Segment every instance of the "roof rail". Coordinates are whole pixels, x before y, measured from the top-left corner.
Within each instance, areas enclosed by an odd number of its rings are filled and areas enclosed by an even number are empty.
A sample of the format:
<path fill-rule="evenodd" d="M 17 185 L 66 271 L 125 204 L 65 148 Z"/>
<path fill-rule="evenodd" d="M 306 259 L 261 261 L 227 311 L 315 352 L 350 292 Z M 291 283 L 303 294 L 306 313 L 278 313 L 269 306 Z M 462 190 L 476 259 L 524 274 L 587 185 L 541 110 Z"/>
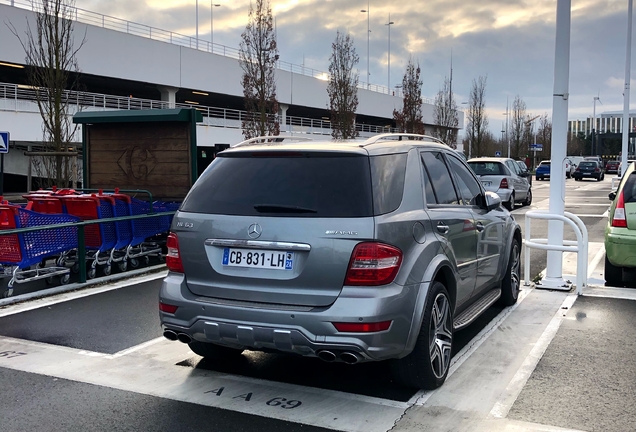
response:
<path fill-rule="evenodd" d="M 435 137 L 421 134 L 405 133 L 384 133 L 372 137 L 366 140 L 360 144 L 360 147 L 364 147 L 378 142 L 382 140 L 395 140 L 396 137 L 399 142 L 404 138 L 414 140 L 422 140 L 426 139 L 434 141 L 441 144 L 445 144 L 443 141 Z"/>
<path fill-rule="evenodd" d="M 230 148 L 267 143 L 280 143 L 286 140 L 291 141 L 297 142 L 301 141 L 313 141 L 313 138 L 308 137 L 294 136 L 286 136 L 276 135 L 274 136 L 263 136 L 251 138 L 242 142 L 230 146 Z"/>

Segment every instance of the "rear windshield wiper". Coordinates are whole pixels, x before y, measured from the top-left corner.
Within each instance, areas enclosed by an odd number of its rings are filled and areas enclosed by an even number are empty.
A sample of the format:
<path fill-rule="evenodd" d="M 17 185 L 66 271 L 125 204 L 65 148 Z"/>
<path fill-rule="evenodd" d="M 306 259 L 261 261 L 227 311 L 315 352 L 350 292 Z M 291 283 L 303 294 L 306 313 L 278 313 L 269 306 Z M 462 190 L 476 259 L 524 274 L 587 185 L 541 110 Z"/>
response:
<path fill-rule="evenodd" d="M 259 212 L 264 213 L 317 213 L 317 211 L 313 209 L 297 206 L 285 205 L 263 204 L 254 205 L 254 209 Z"/>

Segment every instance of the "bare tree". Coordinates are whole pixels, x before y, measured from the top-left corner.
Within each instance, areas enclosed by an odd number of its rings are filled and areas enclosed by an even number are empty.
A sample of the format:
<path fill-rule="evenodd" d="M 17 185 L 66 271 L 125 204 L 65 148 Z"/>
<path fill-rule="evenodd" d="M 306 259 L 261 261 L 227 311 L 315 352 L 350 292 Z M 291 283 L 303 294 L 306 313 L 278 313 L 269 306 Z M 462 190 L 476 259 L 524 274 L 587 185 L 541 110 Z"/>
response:
<path fill-rule="evenodd" d="M 434 122 L 436 126 L 434 135 L 440 139 L 452 148 L 456 148 L 458 123 L 458 107 L 452 91 L 451 83 L 449 79 L 445 78 L 443 89 L 439 91 L 435 98 L 434 113 Z"/>
<path fill-rule="evenodd" d="M 543 144 L 543 149 L 540 155 L 541 159 L 550 159 L 551 157 L 552 124 L 551 119 L 546 112 L 539 119 L 539 124 L 536 138 L 538 143 Z"/>
<path fill-rule="evenodd" d="M 250 2 L 248 21 L 245 30 L 242 34 L 239 50 L 239 62 L 243 72 L 242 81 L 246 113 L 242 121 L 243 136 L 247 139 L 258 136 L 279 135 L 280 127 L 278 115 L 279 107 L 276 94 L 275 69 L 276 63 L 279 58 L 271 8 L 269 0 L 256 0 L 256 7 Z"/>
<path fill-rule="evenodd" d="M 43 121 L 43 146 L 45 152 L 54 152 L 54 156 L 41 156 L 34 160 L 33 164 L 36 175 L 45 181 L 44 187 L 54 184 L 67 187 L 72 176 L 71 167 L 72 158 L 62 155 L 74 146 L 73 139 L 79 125 L 74 125 L 70 116 L 73 100 L 70 91 L 77 90 L 79 73 L 77 54 L 86 41 L 85 35 L 78 44 L 73 36 L 74 26 L 72 19 L 74 12 L 74 0 L 40 0 L 32 5 L 36 12 L 35 30 L 27 20 L 27 29 L 25 35 L 20 35 L 13 24 L 8 24 L 11 31 L 17 38 L 25 51 L 26 74 L 29 84 L 35 89 L 37 105 Z"/>
<path fill-rule="evenodd" d="M 519 95 L 516 95 L 512 107 L 511 134 L 511 154 L 510 156 L 514 158 L 525 157 L 527 146 L 524 150 L 524 136 L 527 136 L 526 127 L 527 116 L 526 109 L 526 105 Z"/>
<path fill-rule="evenodd" d="M 483 76 L 479 76 L 479 78 L 473 80 L 468 103 L 467 124 L 467 132 L 470 143 L 470 156 L 475 157 L 483 156 L 487 153 L 485 147 L 485 141 L 489 123 L 485 108 L 485 94 L 487 77 Z"/>
<path fill-rule="evenodd" d="M 353 45 L 353 39 L 349 34 L 345 35 L 338 31 L 335 40 L 332 44 L 332 53 L 330 57 L 329 78 L 327 89 L 330 101 L 330 116 L 333 139 L 346 139 L 358 137 L 358 132 L 355 127 L 356 111 L 358 104 L 357 88 L 359 77 L 359 72 L 353 72 L 353 67 L 360 61 Z"/>
<path fill-rule="evenodd" d="M 419 61 L 416 65 L 410 57 L 403 78 L 402 84 L 403 96 L 403 108 L 399 111 L 394 109 L 393 113 L 393 117 L 399 132 L 424 134 L 424 126 L 422 116 L 422 101 L 421 91 L 423 82 L 420 77 L 421 71 Z"/>

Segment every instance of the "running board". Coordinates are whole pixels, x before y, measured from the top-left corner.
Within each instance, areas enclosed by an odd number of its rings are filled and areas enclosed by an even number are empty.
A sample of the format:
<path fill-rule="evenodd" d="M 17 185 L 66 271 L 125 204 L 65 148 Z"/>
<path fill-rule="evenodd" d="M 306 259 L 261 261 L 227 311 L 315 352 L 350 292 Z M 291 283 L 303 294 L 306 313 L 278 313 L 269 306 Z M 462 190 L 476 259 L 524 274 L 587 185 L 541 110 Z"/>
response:
<path fill-rule="evenodd" d="M 497 301 L 501 296 L 501 289 L 497 288 L 492 290 L 463 312 L 454 319 L 454 330 L 459 330 L 469 325 L 483 313 L 487 309 Z"/>

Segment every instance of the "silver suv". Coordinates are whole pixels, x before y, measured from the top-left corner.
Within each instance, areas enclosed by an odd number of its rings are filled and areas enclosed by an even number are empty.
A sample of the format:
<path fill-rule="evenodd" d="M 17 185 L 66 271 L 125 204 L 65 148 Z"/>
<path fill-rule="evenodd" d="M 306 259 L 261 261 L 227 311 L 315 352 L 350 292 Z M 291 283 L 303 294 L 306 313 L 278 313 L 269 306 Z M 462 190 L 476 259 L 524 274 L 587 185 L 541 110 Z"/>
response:
<path fill-rule="evenodd" d="M 495 301 L 509 306 L 517 301 L 519 287 L 521 231 L 496 194 L 485 190 L 466 164 L 450 148 L 431 137 L 403 134 L 383 134 L 364 141 L 338 142 L 282 142 L 281 136 L 251 140 L 221 152 L 195 183 L 174 219 L 168 241 L 167 264 L 169 271 L 160 291 L 160 318 L 166 338 L 187 343 L 196 354 L 215 360 L 236 358 L 244 350 L 274 350 L 346 363 L 391 360 L 396 381 L 411 387 L 433 389 L 443 384 L 449 369 L 454 331 L 470 324 Z"/>

